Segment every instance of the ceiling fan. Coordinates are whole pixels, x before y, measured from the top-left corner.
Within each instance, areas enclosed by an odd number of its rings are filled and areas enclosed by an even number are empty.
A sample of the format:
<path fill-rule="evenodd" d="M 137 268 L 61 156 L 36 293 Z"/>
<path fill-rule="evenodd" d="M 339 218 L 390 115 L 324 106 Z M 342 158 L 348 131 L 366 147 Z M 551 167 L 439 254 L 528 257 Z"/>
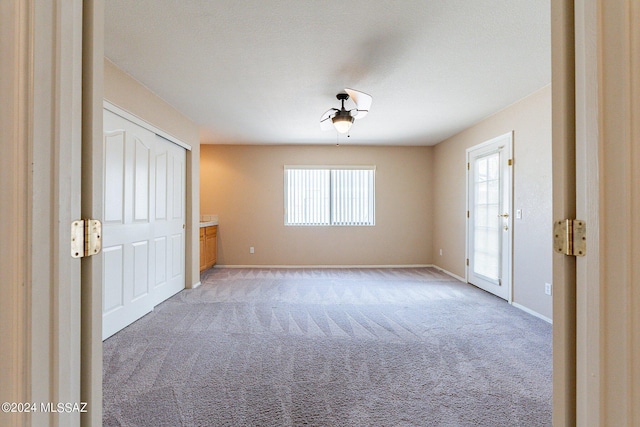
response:
<path fill-rule="evenodd" d="M 347 88 L 344 93 L 337 93 L 336 98 L 341 101 L 341 109 L 333 108 L 328 110 L 321 116 L 320 123 L 321 130 L 329 130 L 333 127 L 340 133 L 344 133 L 348 132 L 355 119 L 363 118 L 369 111 L 372 101 L 372 97 L 366 93 Z M 350 97 L 355 104 L 356 109 L 346 110 L 344 104 Z"/>

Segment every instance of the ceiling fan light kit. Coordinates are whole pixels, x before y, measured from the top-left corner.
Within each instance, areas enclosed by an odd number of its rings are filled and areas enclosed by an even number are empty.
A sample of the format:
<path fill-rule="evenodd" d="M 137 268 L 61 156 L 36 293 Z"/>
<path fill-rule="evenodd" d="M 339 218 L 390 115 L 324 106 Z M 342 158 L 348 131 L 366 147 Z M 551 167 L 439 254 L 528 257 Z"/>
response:
<path fill-rule="evenodd" d="M 327 111 L 321 116 L 320 125 L 322 130 L 327 130 L 331 129 L 330 122 L 336 131 L 343 134 L 349 131 L 355 119 L 363 118 L 368 112 L 373 98 L 368 94 L 351 89 L 345 89 L 345 93 L 339 93 L 335 96 L 341 103 L 341 109 L 333 108 Z M 356 105 L 356 109 L 347 110 L 344 106 L 344 102 L 351 98 Z"/>
<path fill-rule="evenodd" d="M 354 120 L 354 117 L 348 112 L 345 114 L 340 114 L 343 112 L 339 112 L 332 118 L 332 122 L 336 130 L 340 133 L 347 133 L 351 127 Z"/>

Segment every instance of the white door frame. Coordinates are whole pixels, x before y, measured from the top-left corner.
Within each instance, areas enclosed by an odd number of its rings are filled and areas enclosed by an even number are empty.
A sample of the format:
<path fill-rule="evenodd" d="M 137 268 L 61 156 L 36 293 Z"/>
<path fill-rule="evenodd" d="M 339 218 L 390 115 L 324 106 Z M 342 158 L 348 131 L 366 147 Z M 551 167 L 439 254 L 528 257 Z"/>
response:
<path fill-rule="evenodd" d="M 0 338 L 3 350 L 12 357 L 1 358 L 0 366 L 6 375 L 0 385 L 2 401 L 61 401 L 73 399 L 82 382 L 82 399 L 89 402 L 91 413 L 81 421 L 86 425 L 101 425 L 100 290 L 89 267 L 96 261 L 82 261 L 82 353 L 80 373 L 68 372 L 66 355 L 71 355 L 77 335 L 73 328 L 68 335 L 52 329 L 63 305 L 76 313 L 80 306 L 67 291 L 74 283 L 75 261 L 68 262 L 61 253 L 67 225 L 61 216 L 58 228 L 49 220 L 35 226 L 35 218 L 51 219 L 76 201 L 79 193 L 61 184 L 61 169 L 68 169 L 69 151 L 75 153 L 73 122 L 56 99 L 80 93 L 73 84 L 78 52 L 61 47 L 84 34 L 83 140 L 101 138 L 103 0 L 83 0 L 84 27 L 77 11 L 78 1 L 7 0 L 0 2 L 0 28 L 3 44 L 0 68 L 3 78 L 0 88 L 3 113 L 0 123 L 1 134 L 11 141 L 0 146 L 2 162 L 2 199 L 13 202 L 0 204 L 3 219 L 11 219 L 11 227 L 0 227 L 3 255 L 0 273 L 3 285 L 0 312 L 6 331 Z M 576 361 L 575 260 L 554 255 L 554 426 L 576 426 L 576 374 L 580 380 L 579 399 L 589 398 L 595 405 L 578 404 L 581 419 L 604 425 L 640 425 L 640 381 L 636 356 L 640 353 L 640 320 L 637 312 L 627 308 L 639 305 L 640 253 L 637 221 L 627 213 L 638 212 L 640 196 L 636 183 L 640 181 L 640 170 L 636 158 L 639 138 L 637 125 L 640 121 L 638 101 L 639 4 L 634 0 L 552 0 L 554 219 L 575 215 L 575 196 L 572 192 L 573 151 L 575 135 L 575 65 L 573 49 L 594 48 L 577 67 L 594 71 L 600 90 L 596 99 L 579 99 L 577 107 L 598 117 L 598 150 L 587 151 L 586 168 L 599 167 L 585 170 L 604 180 L 588 190 L 590 203 L 598 202 L 599 222 L 595 229 L 622 238 L 602 243 L 590 224 L 587 253 L 597 256 L 599 275 L 580 281 L 588 299 L 577 299 L 583 313 L 593 314 L 589 309 L 595 305 L 598 320 L 586 332 L 595 342 L 584 349 L 584 341 L 579 342 L 579 354 L 588 355 L 588 364 L 573 371 Z M 62 156 L 32 176 L 32 154 L 54 140 L 34 138 L 58 126 L 56 139 L 66 132 L 72 132 L 56 142 Z M 59 417 L 0 416 L 3 425 L 55 425 Z M 51 281 L 36 283 L 32 273 L 46 261 Z M 42 249 L 31 245 L 41 231 L 52 240 L 38 242 Z M 587 33 L 586 39 L 575 38 L 574 28 Z M 86 193 L 83 189 L 83 215 L 92 213 L 86 207 Z M 590 14 L 595 4 L 598 20 L 595 27 Z M 44 331 L 40 342 L 30 332 L 34 330 Z M 35 283 L 36 298 L 31 298 L 27 289 Z M 594 371 L 596 384 L 587 377 L 597 366 L 604 371 Z M 585 141 L 578 141 L 578 152 L 588 147 Z M 61 421 L 63 425 L 77 425 L 75 419 Z M 44 251 L 54 253 L 52 258 L 41 258 Z M 48 67 L 53 51 L 57 64 Z M 62 283 L 54 297 L 48 293 Z M 60 203 L 56 214 L 47 210 Z M 39 90 L 34 89 L 35 80 L 41 78 Z M 96 153 L 84 152 L 84 161 Z M 586 325 L 578 318 L 580 329 Z"/>
<path fill-rule="evenodd" d="M 504 212 L 509 216 L 503 220 L 508 228 L 505 233 L 507 235 L 502 240 L 503 244 L 501 250 L 501 255 L 503 267 L 501 273 L 503 278 L 506 278 L 507 295 L 506 300 L 511 304 L 513 299 L 513 258 L 512 254 L 513 242 L 513 220 L 512 216 L 513 208 L 513 169 L 512 165 L 513 141 L 513 131 L 511 131 L 469 148 L 466 151 L 467 172 L 466 177 L 466 205 L 467 213 L 471 213 L 471 208 L 469 204 L 471 188 L 469 184 L 470 178 L 470 169 L 471 159 L 470 157 L 473 152 L 494 144 L 499 141 L 504 141 L 506 157 L 505 161 L 510 163 L 504 176 L 507 186 L 505 190 L 507 200 L 503 207 Z M 470 241 L 471 237 L 470 232 L 470 218 L 468 214 L 466 224 L 465 252 L 467 261 L 471 260 L 470 253 Z M 469 283 L 470 269 L 468 261 L 465 269 L 465 280 Z"/>
<path fill-rule="evenodd" d="M 83 126 L 82 213 L 83 218 L 102 218 L 103 206 L 103 181 L 104 157 L 102 147 L 103 132 L 104 62 L 104 0 L 83 0 L 83 55 Z M 102 281 L 103 269 L 102 256 L 93 256 L 82 259 L 82 317 L 81 378 L 80 387 L 82 400 L 90 405 L 91 410 L 80 418 L 82 426 L 102 426 L 102 374 L 103 368 L 102 337 Z"/>
<path fill-rule="evenodd" d="M 43 2 L 36 0 L 8 0 L 0 2 L 1 110 L 0 129 L 3 139 L 0 150 L 2 161 L 2 201 L 0 208 L 2 215 L 2 264 L 0 270 L 0 309 L 3 332 L 0 336 L 0 345 L 5 353 L 1 361 L 0 401 L 5 402 L 80 402 L 81 360 L 81 261 L 70 257 L 71 222 L 81 216 L 81 157 L 83 114 L 82 95 L 83 73 L 83 7 L 85 2 L 79 0 Z M 10 426 L 34 425 L 43 426 L 55 425 L 80 426 L 80 413 L 52 414 L 39 411 L 31 413 L 0 413 L 0 424 Z"/>
<path fill-rule="evenodd" d="M 585 257 L 576 259 L 576 282 L 586 287 L 576 287 L 576 424 L 583 426 L 593 426 L 604 425 L 600 412 L 600 377 L 601 379 L 599 325 L 602 320 L 602 313 L 599 307 L 599 284 L 600 280 L 599 247 L 600 220 L 598 209 L 598 193 L 593 194 L 592 189 L 597 188 L 599 179 L 598 166 L 599 127 L 598 118 L 598 69 L 601 65 L 598 60 L 598 31 L 592 31 L 598 27 L 597 1 L 577 1 L 575 5 L 576 21 L 575 27 L 576 47 L 575 55 L 576 119 L 576 218 L 585 220 L 588 228 L 588 249 Z"/>
<path fill-rule="evenodd" d="M 634 0 L 553 0 L 552 4 L 553 128 L 554 219 L 575 218 L 586 220 L 587 229 L 586 257 L 574 258 L 554 253 L 553 264 L 555 289 L 553 334 L 554 394 L 553 426 L 640 425 L 640 310 L 640 244 L 640 228 L 637 213 L 640 209 L 640 41 L 640 3 Z"/>
<path fill-rule="evenodd" d="M 574 0 L 551 0 L 552 70 L 552 167 L 553 219 L 575 217 L 575 79 Z M 576 332 L 576 290 L 575 259 L 554 253 L 552 261 L 554 291 L 553 298 L 553 423 L 555 427 L 576 427 L 576 378 L 575 374 L 576 352 L 575 336 Z"/>
<path fill-rule="evenodd" d="M 620 425 L 640 425 L 640 275 L 640 224 L 638 217 L 640 205 L 640 4 L 637 0 L 577 0 L 575 6 L 576 166 L 576 216 L 587 223 L 587 255 L 577 259 L 576 318 L 576 423 L 581 426 Z"/>
<path fill-rule="evenodd" d="M 0 360 L 0 370 L 2 377 L 0 384 L 0 400 L 10 402 L 25 402 L 30 395 L 31 381 L 30 364 L 32 345 L 29 339 L 31 307 L 27 286 L 32 262 L 29 240 L 32 227 L 30 220 L 32 209 L 29 205 L 33 196 L 32 185 L 28 182 L 30 157 L 33 140 L 29 135 L 34 124 L 30 117 L 28 104 L 33 97 L 32 81 L 28 78 L 33 67 L 30 41 L 34 38 L 32 17 L 27 14 L 28 2 L 0 2 L 0 121 L 0 134 L 3 138 L 0 144 L 0 198 L 0 266 L 0 320 L 3 330 L 0 334 L 0 347 L 5 355 Z M 0 413 L 0 424 L 13 426 L 24 425 L 18 415 Z M 4 40 L 12 40 L 8 45 Z"/>

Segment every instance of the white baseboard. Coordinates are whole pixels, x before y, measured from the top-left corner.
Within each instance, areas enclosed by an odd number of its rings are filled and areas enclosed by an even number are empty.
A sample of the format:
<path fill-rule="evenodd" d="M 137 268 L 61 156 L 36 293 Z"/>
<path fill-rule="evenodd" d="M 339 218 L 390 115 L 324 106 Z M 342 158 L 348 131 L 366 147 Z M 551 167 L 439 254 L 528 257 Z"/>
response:
<path fill-rule="evenodd" d="M 551 324 L 553 323 L 551 319 L 536 312 L 520 304 L 514 302 L 510 302 L 513 306 L 527 313 L 543 320 Z M 467 283 L 467 280 L 440 267 L 436 265 L 432 265 L 430 266 L 464 283 Z"/>
<path fill-rule="evenodd" d="M 185 288 L 188 289 L 194 289 L 200 286 L 201 284 L 201 283 L 199 280 L 198 282 L 193 284 L 189 287 Z"/>
<path fill-rule="evenodd" d="M 514 302 L 510 303 L 515 307 L 527 313 L 543 320 L 551 324 L 553 323 L 551 319 L 536 312 L 526 307 Z"/>
<path fill-rule="evenodd" d="M 360 268 L 364 269 L 369 268 L 384 268 L 388 269 L 399 268 L 421 268 L 432 267 L 428 264 L 393 265 L 220 265 L 216 264 L 215 268 L 262 268 L 299 269 L 307 268 L 326 269 L 337 269 Z"/>
<path fill-rule="evenodd" d="M 430 267 L 432 267 L 456 279 L 464 283 L 468 283 L 466 279 L 451 272 L 436 265 L 430 265 Z"/>

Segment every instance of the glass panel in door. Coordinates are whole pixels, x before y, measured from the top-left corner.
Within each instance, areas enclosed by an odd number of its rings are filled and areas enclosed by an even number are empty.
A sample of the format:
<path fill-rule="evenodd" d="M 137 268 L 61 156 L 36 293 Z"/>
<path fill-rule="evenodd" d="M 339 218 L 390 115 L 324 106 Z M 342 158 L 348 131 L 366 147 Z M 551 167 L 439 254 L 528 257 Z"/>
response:
<path fill-rule="evenodd" d="M 473 201 L 474 223 L 473 270 L 475 274 L 495 283 L 499 283 L 501 268 L 501 253 L 500 249 L 501 235 L 501 223 L 499 215 L 501 210 L 500 165 L 500 152 L 495 152 L 474 159 L 474 194 Z"/>

